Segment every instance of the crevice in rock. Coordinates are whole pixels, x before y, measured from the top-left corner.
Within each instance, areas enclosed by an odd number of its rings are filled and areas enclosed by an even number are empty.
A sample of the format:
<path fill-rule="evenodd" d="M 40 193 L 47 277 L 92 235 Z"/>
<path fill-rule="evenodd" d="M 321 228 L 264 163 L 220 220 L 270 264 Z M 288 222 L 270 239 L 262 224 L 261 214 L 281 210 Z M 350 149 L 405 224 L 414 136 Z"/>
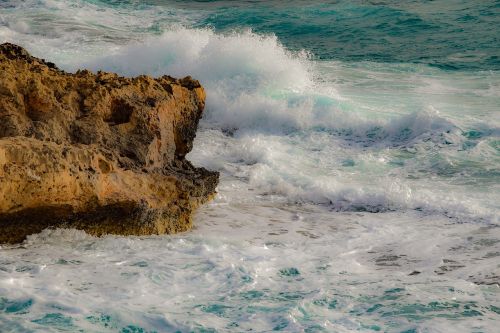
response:
<path fill-rule="evenodd" d="M 112 126 L 114 125 L 118 125 L 130 122 L 130 118 L 134 110 L 134 108 L 125 101 L 121 99 L 117 99 L 112 101 L 110 109 L 110 113 L 104 120 Z"/>

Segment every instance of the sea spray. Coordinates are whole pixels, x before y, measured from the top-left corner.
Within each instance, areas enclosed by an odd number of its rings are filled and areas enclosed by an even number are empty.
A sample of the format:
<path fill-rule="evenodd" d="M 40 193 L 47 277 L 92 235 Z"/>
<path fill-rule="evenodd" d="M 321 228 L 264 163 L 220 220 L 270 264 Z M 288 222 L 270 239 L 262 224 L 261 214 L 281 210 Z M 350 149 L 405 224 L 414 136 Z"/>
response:
<path fill-rule="evenodd" d="M 496 45 L 498 10 L 496 1 L 467 2 L 461 1 L 406 2 L 386 1 L 384 5 L 345 0 L 335 3 L 291 1 L 284 6 L 278 2 L 235 3 L 160 1 L 50 1 L 5 1 L 0 4 L 0 40 L 17 42 L 70 71 L 85 67 L 119 72 L 123 75 L 190 75 L 201 81 L 207 91 L 207 107 L 189 160 L 222 172 L 215 202 L 200 211 L 192 233 L 168 237 L 93 238 L 74 230 L 48 230 L 32 237 L 21 247 L 0 250 L 0 330 L 167 331 L 272 331 L 405 332 L 495 331 L 500 307 L 498 291 L 500 160 L 499 130 L 500 78 Z"/>

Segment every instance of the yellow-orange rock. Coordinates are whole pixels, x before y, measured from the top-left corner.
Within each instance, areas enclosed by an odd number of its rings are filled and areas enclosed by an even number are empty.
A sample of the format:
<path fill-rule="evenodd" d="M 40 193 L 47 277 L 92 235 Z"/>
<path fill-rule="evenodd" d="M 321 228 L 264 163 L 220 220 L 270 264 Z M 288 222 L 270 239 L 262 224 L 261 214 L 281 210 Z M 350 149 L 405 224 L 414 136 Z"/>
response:
<path fill-rule="evenodd" d="M 150 77 L 124 78 L 112 73 L 99 72 L 95 74 L 85 70 L 72 74 L 60 70 L 53 64 L 31 56 L 21 47 L 7 43 L 0 45 L 0 243 L 13 243 L 22 241 L 27 235 L 38 232 L 48 227 L 69 227 L 82 229 L 94 235 L 108 234 L 137 235 L 173 233 L 190 229 L 192 211 L 214 195 L 218 180 L 218 173 L 195 167 L 184 157 L 190 150 L 204 106 L 205 92 L 198 82 L 190 78 L 177 79 L 167 76 L 154 79 Z"/>

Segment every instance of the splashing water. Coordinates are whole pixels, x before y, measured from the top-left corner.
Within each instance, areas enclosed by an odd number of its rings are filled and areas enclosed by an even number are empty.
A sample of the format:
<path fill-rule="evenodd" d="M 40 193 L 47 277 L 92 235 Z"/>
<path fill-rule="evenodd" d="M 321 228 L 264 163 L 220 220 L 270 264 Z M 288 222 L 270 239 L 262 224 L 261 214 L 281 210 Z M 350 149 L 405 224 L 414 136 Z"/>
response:
<path fill-rule="evenodd" d="M 0 248 L 0 332 L 44 331 L 125 332 L 240 332 L 245 331 L 330 332 L 373 331 L 404 332 L 495 331 L 500 314 L 499 279 L 500 233 L 499 229 L 500 175 L 500 76 L 491 22 L 498 19 L 498 3 L 487 1 L 467 7 L 462 1 L 404 4 L 372 4 L 340 1 L 336 4 L 294 1 L 285 7 L 279 2 L 235 2 L 119 1 L 46 1 L 0 2 L 0 40 L 19 43 L 35 55 L 52 60 L 69 72 L 81 68 L 114 71 L 124 75 L 191 75 L 200 80 L 208 92 L 207 107 L 189 160 L 222 173 L 216 200 L 198 211 L 193 232 L 175 236 L 94 238 L 75 230 L 48 230 L 30 237 L 22 246 Z M 459 20 L 469 28 L 461 33 L 454 22 Z"/>

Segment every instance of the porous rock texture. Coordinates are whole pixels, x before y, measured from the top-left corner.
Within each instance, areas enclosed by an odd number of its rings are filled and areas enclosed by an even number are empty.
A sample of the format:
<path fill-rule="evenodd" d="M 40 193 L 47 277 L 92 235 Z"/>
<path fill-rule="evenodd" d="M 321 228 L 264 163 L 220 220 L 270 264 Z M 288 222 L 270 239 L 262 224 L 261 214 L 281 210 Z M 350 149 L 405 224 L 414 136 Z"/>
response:
<path fill-rule="evenodd" d="M 80 229 L 97 236 L 105 234 L 138 235 L 173 233 L 191 229 L 193 210 L 214 196 L 218 180 L 218 173 L 194 167 L 184 156 L 191 150 L 197 127 L 205 102 L 205 93 L 199 82 L 188 77 L 181 79 L 164 76 L 156 79 L 146 76 L 126 78 L 111 73 L 82 70 L 74 74 L 64 72 L 51 63 L 31 56 L 21 47 L 7 43 L 0 45 L 0 243 L 19 243 L 28 235 L 39 232 L 48 227 L 68 227 Z"/>

